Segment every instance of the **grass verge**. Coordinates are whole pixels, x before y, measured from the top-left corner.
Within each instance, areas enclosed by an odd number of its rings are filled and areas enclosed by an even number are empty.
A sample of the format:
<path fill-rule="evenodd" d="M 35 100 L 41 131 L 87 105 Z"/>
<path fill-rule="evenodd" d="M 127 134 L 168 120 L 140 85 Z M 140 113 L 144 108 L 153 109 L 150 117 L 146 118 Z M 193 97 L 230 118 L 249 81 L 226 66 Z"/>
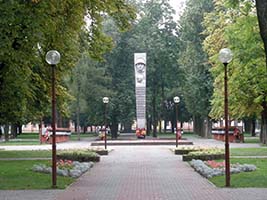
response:
<path fill-rule="evenodd" d="M 7 190 L 30 189 L 51 189 L 52 183 L 51 176 L 52 178 L 51 174 L 46 174 L 34 172 L 30 169 L 32 168 L 34 164 L 49 164 L 49 161 L 0 161 L 0 189 L 3 190 Z M 59 189 L 63 189 L 65 188 L 72 183 L 75 179 L 68 177 L 57 176 L 57 185 Z"/>
<path fill-rule="evenodd" d="M 34 151 L 33 150 L 17 151 L 13 150 L 11 151 L 1 150 L 0 153 L 0 158 L 49 158 L 53 155 L 50 154 L 52 154 L 50 150 Z"/>
<path fill-rule="evenodd" d="M 21 140 L 23 141 L 14 141 L 2 142 L 1 141 L 0 146 L 8 146 L 13 145 L 11 146 L 16 145 L 40 145 L 40 142 L 38 141 L 25 141 Z"/>
<path fill-rule="evenodd" d="M 98 137 L 98 134 L 94 133 L 86 134 L 88 133 L 85 134 L 81 133 L 80 135 L 80 139 L 84 139 L 89 138 Z M 78 141 L 78 137 L 77 133 L 72 133 L 70 137 L 70 140 L 73 141 Z"/>
<path fill-rule="evenodd" d="M 235 158 L 231 159 L 231 163 L 249 164 L 253 164 L 257 166 L 257 170 L 252 172 L 244 172 L 237 174 L 231 174 L 231 187 L 236 188 L 250 187 L 261 188 L 266 188 L 267 186 L 267 159 L 258 159 L 254 158 L 246 159 L 233 159 Z M 224 187 L 225 185 L 225 176 L 218 176 L 216 177 L 210 178 L 209 180 L 218 187 Z"/>
<path fill-rule="evenodd" d="M 257 148 L 231 148 L 230 150 L 231 156 L 267 156 L 267 147 L 261 147 Z"/>
<path fill-rule="evenodd" d="M 244 142 L 245 143 L 260 143 L 260 139 L 258 138 L 245 137 Z"/>

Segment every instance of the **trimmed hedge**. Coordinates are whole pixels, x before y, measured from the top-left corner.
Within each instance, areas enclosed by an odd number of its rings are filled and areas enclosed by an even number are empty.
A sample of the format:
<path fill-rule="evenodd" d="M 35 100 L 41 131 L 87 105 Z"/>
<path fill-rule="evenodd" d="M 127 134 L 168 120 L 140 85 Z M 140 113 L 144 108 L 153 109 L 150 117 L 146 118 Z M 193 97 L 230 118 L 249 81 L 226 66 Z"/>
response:
<path fill-rule="evenodd" d="M 100 155 L 108 155 L 108 150 L 102 149 L 104 150 L 94 150 L 92 151 Z"/>
<path fill-rule="evenodd" d="M 197 160 L 203 160 L 201 161 L 212 160 L 223 159 L 225 158 L 225 154 L 223 153 L 218 153 L 216 154 L 204 154 L 200 155 L 202 154 L 196 155 L 183 155 L 183 161 L 190 161 L 194 159 Z"/>
<path fill-rule="evenodd" d="M 63 151 L 58 151 L 57 154 L 57 159 L 68 160 L 70 160 L 82 162 L 90 162 L 90 161 L 94 162 L 98 162 L 100 161 L 100 157 L 96 152 L 83 150 L 65 150 Z"/>
<path fill-rule="evenodd" d="M 200 150 L 194 149 L 175 149 L 174 153 L 176 154 L 174 155 L 181 155 L 190 153 L 191 152 L 198 151 Z"/>

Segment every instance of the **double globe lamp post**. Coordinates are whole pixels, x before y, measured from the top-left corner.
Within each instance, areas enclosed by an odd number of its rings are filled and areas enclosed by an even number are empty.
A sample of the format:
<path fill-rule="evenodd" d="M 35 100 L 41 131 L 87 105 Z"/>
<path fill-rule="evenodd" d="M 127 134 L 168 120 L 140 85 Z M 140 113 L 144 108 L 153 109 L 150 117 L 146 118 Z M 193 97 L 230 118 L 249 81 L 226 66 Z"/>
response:
<path fill-rule="evenodd" d="M 56 99 L 55 80 L 55 73 L 56 63 L 57 65 L 60 61 L 60 53 L 57 51 L 55 50 L 51 50 L 47 52 L 45 59 L 48 64 L 51 65 L 52 71 L 52 83 L 51 81 L 52 87 L 52 187 L 55 188 L 56 188 L 56 182 L 57 174 L 56 176 L 57 171 L 56 164 L 56 124 Z"/>
<path fill-rule="evenodd" d="M 220 50 L 219 55 L 219 60 L 223 63 L 224 67 L 224 109 L 225 127 L 225 174 L 226 174 L 225 178 L 226 183 L 226 187 L 230 187 L 230 166 L 229 147 L 229 136 L 228 117 L 228 92 L 227 79 L 228 81 L 227 72 L 227 65 L 231 62 L 233 55 L 230 49 L 226 48 L 224 48 Z"/>
<path fill-rule="evenodd" d="M 178 120 L 178 103 L 180 102 L 180 98 L 177 96 L 176 95 L 173 99 L 174 103 L 175 103 L 176 111 L 176 118 L 175 116 L 176 120 L 175 119 L 176 127 L 175 125 L 176 129 L 176 134 L 175 132 L 176 136 L 176 149 L 178 146 L 178 132 L 179 134 L 178 128 L 178 124 L 177 126 Z"/>

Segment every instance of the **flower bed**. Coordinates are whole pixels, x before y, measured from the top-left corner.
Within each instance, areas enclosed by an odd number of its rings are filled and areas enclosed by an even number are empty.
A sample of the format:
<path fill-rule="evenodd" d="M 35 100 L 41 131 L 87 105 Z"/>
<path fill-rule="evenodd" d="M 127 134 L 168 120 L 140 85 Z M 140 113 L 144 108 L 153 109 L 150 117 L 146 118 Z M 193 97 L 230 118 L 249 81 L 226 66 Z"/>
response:
<path fill-rule="evenodd" d="M 70 177 L 77 178 L 87 171 L 91 168 L 92 168 L 94 163 L 92 162 L 84 162 L 82 163 L 77 161 L 63 160 L 59 160 L 57 163 L 57 175 L 64 176 L 68 176 Z M 38 164 L 33 166 L 32 170 L 36 172 L 47 173 L 52 173 L 52 168 L 53 167 L 42 164 Z"/>
<path fill-rule="evenodd" d="M 66 160 L 70 160 L 82 162 L 88 162 L 92 161 L 93 162 L 99 162 L 100 160 L 100 156 L 96 153 L 92 151 L 84 150 L 65 150 L 63 151 L 58 151 L 57 154 L 57 158 L 59 159 Z"/>
<path fill-rule="evenodd" d="M 218 149 L 208 149 L 200 151 L 195 151 L 191 152 L 186 155 L 183 155 L 183 161 L 190 161 L 194 159 L 203 160 L 210 160 L 223 159 L 225 156 L 224 152 L 222 150 Z"/>
<path fill-rule="evenodd" d="M 205 162 L 201 160 L 197 160 L 193 159 L 190 163 L 190 164 L 195 170 L 203 176 L 207 178 L 210 178 L 216 176 L 224 175 L 225 173 L 225 166 L 224 162 L 215 163 L 217 162 L 215 161 L 211 161 Z M 257 170 L 255 165 L 247 164 L 243 164 L 243 165 L 236 163 L 238 164 L 231 164 L 230 171 L 231 174 L 236 173 L 245 172 L 249 172 Z"/>

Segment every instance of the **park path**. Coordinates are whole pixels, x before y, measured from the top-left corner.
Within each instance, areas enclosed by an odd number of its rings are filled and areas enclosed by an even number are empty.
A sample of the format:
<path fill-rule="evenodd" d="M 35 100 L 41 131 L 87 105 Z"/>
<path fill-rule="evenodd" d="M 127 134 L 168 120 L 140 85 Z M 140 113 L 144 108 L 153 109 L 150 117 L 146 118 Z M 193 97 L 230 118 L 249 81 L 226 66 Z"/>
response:
<path fill-rule="evenodd" d="M 167 146 L 126 146 L 122 147 L 114 147 L 114 151 L 108 156 L 102 157 L 101 162 L 80 178 L 73 184 L 64 191 L 57 195 L 57 200 L 179 200 L 223 200 L 227 199 L 236 200 L 262 200 L 267 199 L 265 195 L 267 191 L 266 189 L 223 189 L 217 188 L 206 179 L 202 177 L 197 173 L 186 163 L 181 161 L 181 157 L 173 154 Z"/>

